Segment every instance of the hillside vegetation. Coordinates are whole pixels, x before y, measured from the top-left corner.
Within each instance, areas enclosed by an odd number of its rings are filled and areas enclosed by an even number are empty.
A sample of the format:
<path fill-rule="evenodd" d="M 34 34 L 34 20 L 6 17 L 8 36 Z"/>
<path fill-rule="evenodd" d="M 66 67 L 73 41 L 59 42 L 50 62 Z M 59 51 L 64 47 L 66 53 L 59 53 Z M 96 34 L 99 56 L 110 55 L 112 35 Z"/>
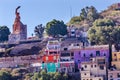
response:
<path fill-rule="evenodd" d="M 88 28 L 93 26 L 93 22 L 98 19 L 109 19 L 113 21 L 114 21 L 117 26 L 120 25 L 120 10 L 117 2 L 116 4 L 114 4 L 108 7 L 109 8 L 98 13 L 97 9 L 93 6 L 88 7 L 88 6 L 82 9 L 81 8 L 80 15 L 79 16 L 75 16 L 71 18 L 69 22 L 66 24 L 70 25 L 74 25 L 79 28 L 84 28 L 82 27 L 86 28 L 87 27 Z"/>

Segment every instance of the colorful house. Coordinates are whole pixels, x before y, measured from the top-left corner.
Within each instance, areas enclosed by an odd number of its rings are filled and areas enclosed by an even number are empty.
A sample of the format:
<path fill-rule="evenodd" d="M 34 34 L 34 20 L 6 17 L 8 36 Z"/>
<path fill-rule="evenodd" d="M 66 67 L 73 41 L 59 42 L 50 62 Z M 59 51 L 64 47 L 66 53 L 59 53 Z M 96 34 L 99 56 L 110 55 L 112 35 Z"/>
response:
<path fill-rule="evenodd" d="M 68 50 L 63 50 L 65 51 L 61 51 L 60 56 L 60 61 L 59 59 L 60 63 L 60 72 L 66 72 L 64 73 L 74 72 L 75 70 L 74 57 L 73 53 L 74 55 L 74 53 Z"/>
<path fill-rule="evenodd" d="M 49 54 L 47 55 L 52 54 L 59 54 L 60 53 L 61 45 L 59 41 L 57 40 L 51 40 L 49 41 L 48 42 L 46 46 L 45 53 L 45 54 Z"/>
<path fill-rule="evenodd" d="M 75 70 L 75 66 L 74 61 L 60 61 L 60 67 L 59 72 L 72 73 L 73 72 L 74 74 Z"/>
<path fill-rule="evenodd" d="M 112 66 L 116 67 L 116 69 L 120 69 L 120 52 L 113 52 L 112 55 Z"/>
<path fill-rule="evenodd" d="M 42 63 L 42 69 L 46 69 L 48 73 L 49 72 L 54 72 L 58 71 L 60 67 L 60 63 Z"/>
<path fill-rule="evenodd" d="M 58 62 L 59 58 L 59 54 L 53 54 L 49 55 L 44 55 L 42 58 L 42 60 L 44 63 L 55 62 L 55 63 Z"/>
<path fill-rule="evenodd" d="M 84 62 L 87 61 L 85 62 L 90 61 L 90 58 L 95 57 L 100 57 L 98 56 L 102 57 L 102 56 L 106 57 L 106 61 L 108 61 L 109 57 L 109 50 L 108 46 L 90 46 L 92 47 L 88 47 L 80 49 L 73 49 L 74 53 L 74 60 L 76 64 L 79 64 L 79 67 L 78 65 L 79 69 L 81 65 L 80 64 L 82 62 Z"/>

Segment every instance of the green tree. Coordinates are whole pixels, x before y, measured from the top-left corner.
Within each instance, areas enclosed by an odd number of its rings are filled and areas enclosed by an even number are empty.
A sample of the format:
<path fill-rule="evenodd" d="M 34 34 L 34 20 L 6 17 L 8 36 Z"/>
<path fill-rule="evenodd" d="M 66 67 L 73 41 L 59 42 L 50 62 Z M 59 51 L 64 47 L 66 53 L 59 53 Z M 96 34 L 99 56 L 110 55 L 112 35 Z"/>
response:
<path fill-rule="evenodd" d="M 95 20 L 99 18 L 99 15 L 95 7 L 93 6 L 87 8 L 85 9 L 90 9 L 86 11 L 88 11 L 87 14 L 87 18 L 88 20 L 93 22 Z"/>
<path fill-rule="evenodd" d="M 34 73 L 32 80 L 39 80 L 40 76 L 41 78 L 40 74 L 41 73 Z"/>
<path fill-rule="evenodd" d="M 19 68 L 15 68 L 17 69 L 13 69 L 11 73 L 13 80 L 15 80 L 22 79 L 20 80 L 24 79 L 22 78 L 25 77 L 26 72 L 27 74 L 27 70 L 25 69 Z"/>
<path fill-rule="evenodd" d="M 66 74 L 63 75 L 63 80 L 68 80 L 68 75 Z"/>
<path fill-rule="evenodd" d="M 60 78 L 62 78 L 61 74 L 57 72 L 56 72 L 54 76 L 54 79 L 57 80 L 63 80 Z"/>
<path fill-rule="evenodd" d="M 33 75 L 31 73 L 27 73 L 25 76 L 25 80 L 30 80 Z"/>
<path fill-rule="evenodd" d="M 93 26 L 99 26 L 97 27 L 102 26 L 115 26 L 115 22 L 113 20 L 109 19 L 98 19 L 94 21 Z"/>
<path fill-rule="evenodd" d="M 6 71 L 0 70 L 0 80 L 12 80 L 11 74 L 10 73 Z"/>
<path fill-rule="evenodd" d="M 0 26 L 0 42 L 3 42 L 8 40 L 8 36 L 10 33 L 9 28 L 6 26 Z"/>
<path fill-rule="evenodd" d="M 63 23 L 65 22 L 61 21 L 53 19 L 53 20 L 47 23 L 46 27 L 46 31 L 48 35 L 55 37 L 59 35 L 66 35 L 67 33 L 67 26 Z"/>
<path fill-rule="evenodd" d="M 54 78 L 55 73 L 48 73 L 48 74 L 50 78 L 48 79 L 52 80 L 56 80 Z"/>
<path fill-rule="evenodd" d="M 46 71 L 44 70 L 43 70 L 39 73 L 41 74 L 41 78 L 39 79 L 44 80 L 49 80 L 50 78 L 50 77 Z"/>
<path fill-rule="evenodd" d="M 81 16 L 82 20 L 87 19 L 87 13 L 85 8 L 81 9 L 80 18 Z"/>
<path fill-rule="evenodd" d="M 89 23 L 90 26 L 92 22 L 93 22 L 100 17 L 99 13 L 98 13 L 96 8 L 93 6 L 89 6 L 91 7 L 86 6 L 86 7 L 81 9 L 80 16 L 75 16 L 71 18 L 69 24 L 84 24 L 83 21 L 87 20 Z"/>
<path fill-rule="evenodd" d="M 77 16 L 75 16 L 71 18 L 70 23 L 73 24 L 80 23 L 81 21 L 81 17 Z"/>
<path fill-rule="evenodd" d="M 43 37 L 44 27 L 44 25 L 43 27 L 41 23 L 40 25 L 36 26 L 34 30 L 35 34 L 38 38 L 42 38 Z"/>
<path fill-rule="evenodd" d="M 116 27 L 110 26 L 100 26 L 94 27 L 96 26 L 92 27 L 88 30 L 88 35 L 89 39 L 92 43 L 99 44 L 109 44 L 110 43 L 114 44 L 118 43 L 116 44 L 120 43 L 119 37 L 120 39 L 120 33 L 119 35 L 120 31 L 120 26 L 114 26 Z"/>

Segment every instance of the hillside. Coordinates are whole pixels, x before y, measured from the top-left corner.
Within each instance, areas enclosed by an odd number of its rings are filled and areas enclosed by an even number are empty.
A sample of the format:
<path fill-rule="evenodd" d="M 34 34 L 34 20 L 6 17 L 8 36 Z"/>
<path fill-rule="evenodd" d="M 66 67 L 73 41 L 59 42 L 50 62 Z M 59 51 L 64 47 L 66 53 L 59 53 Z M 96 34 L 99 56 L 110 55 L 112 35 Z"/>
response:
<path fill-rule="evenodd" d="M 113 20 L 115 22 L 116 26 L 119 26 L 120 24 L 120 7 L 119 3 L 115 3 L 117 4 L 113 4 L 107 8 L 108 9 L 101 11 L 103 12 L 98 13 L 96 8 L 94 7 L 90 8 L 92 7 L 86 7 L 82 9 L 81 8 L 80 16 L 76 16 L 72 17 L 68 23 L 66 24 L 69 25 L 73 25 L 77 27 L 78 28 L 87 28 L 88 31 L 89 27 L 92 27 L 93 24 L 92 24 L 95 20 L 100 19 L 105 19 L 105 18 Z M 82 15 L 83 17 L 83 13 L 85 18 L 81 18 Z"/>
<path fill-rule="evenodd" d="M 108 8 L 108 9 L 101 12 L 100 15 L 104 18 L 108 18 L 114 20 L 112 21 L 116 21 L 115 22 L 118 27 L 120 24 L 120 10 L 117 2 L 116 4 L 114 4 L 109 7 Z"/>
<path fill-rule="evenodd" d="M 16 56 L 22 55 L 26 55 L 35 54 L 39 54 L 40 49 L 41 50 L 46 46 L 47 42 L 46 41 L 43 41 L 39 42 L 34 42 L 28 43 L 20 44 L 16 46 L 10 51 L 10 55 L 18 55 Z"/>

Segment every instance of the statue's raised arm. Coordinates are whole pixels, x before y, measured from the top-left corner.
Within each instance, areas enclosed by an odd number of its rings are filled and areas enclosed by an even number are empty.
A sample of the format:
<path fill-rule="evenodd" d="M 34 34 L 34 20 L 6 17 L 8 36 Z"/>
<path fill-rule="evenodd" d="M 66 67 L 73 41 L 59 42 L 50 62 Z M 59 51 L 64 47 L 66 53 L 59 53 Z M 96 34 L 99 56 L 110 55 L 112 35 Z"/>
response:
<path fill-rule="evenodd" d="M 18 11 L 18 8 L 19 10 L 20 6 L 18 6 L 15 11 L 16 19 L 16 21 L 20 21 L 20 15 Z"/>
<path fill-rule="evenodd" d="M 15 11 L 15 15 L 16 14 L 18 13 L 18 9 L 22 6 L 18 6 Z"/>

